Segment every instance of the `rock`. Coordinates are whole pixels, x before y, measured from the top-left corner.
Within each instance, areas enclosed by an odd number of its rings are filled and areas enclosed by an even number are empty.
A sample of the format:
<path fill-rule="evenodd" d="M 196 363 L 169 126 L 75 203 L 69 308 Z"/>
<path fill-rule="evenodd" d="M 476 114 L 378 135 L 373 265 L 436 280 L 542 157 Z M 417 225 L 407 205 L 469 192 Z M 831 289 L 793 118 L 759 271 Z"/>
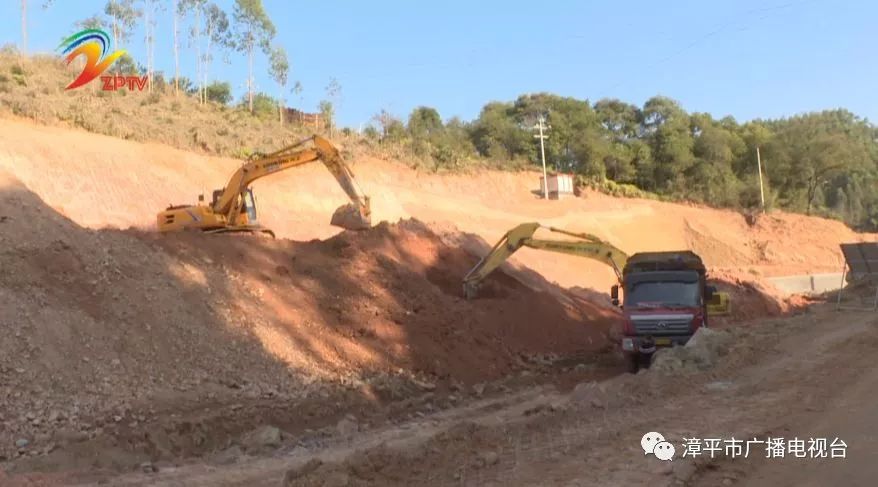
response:
<path fill-rule="evenodd" d="M 150 462 L 143 462 L 145 463 L 141 463 L 139 467 L 142 472 L 147 473 L 154 473 L 158 471 L 157 467 L 152 463 Z"/>
<path fill-rule="evenodd" d="M 213 455 L 210 459 L 211 463 L 219 465 L 229 465 L 235 463 L 243 454 L 242 449 L 237 445 L 233 445 L 220 452 Z"/>
<path fill-rule="evenodd" d="M 733 485 L 734 481 L 730 478 L 725 478 L 722 482 L 723 485 L 725 486 L 729 486 Z"/>
<path fill-rule="evenodd" d="M 473 392 L 474 392 L 476 396 L 482 396 L 485 390 L 485 384 L 481 383 L 479 383 L 472 386 Z"/>
<path fill-rule="evenodd" d="M 350 417 L 346 417 L 337 423 L 336 429 L 339 434 L 343 436 L 351 436 L 359 431 L 359 426 L 357 422 Z"/>
<path fill-rule="evenodd" d="M 16 447 L 20 449 L 25 448 L 30 444 L 29 440 L 28 440 L 24 438 L 19 438 L 15 443 Z"/>
<path fill-rule="evenodd" d="M 576 386 L 570 394 L 570 402 L 578 405 L 602 409 L 607 408 L 607 397 L 606 388 L 602 385 L 594 381 L 585 383 L 581 383 Z"/>
<path fill-rule="evenodd" d="M 719 358 L 727 354 L 733 338 L 728 331 L 719 331 L 708 328 L 701 327 L 683 347 L 675 347 L 659 349 L 654 356 L 652 365 L 650 369 L 662 372 L 672 372 L 682 370 L 706 370 L 715 366 Z"/>
<path fill-rule="evenodd" d="M 251 432 L 244 437 L 242 441 L 246 448 L 256 450 L 280 446 L 282 439 L 281 431 L 276 427 L 268 425 L 265 425 Z"/>
<path fill-rule="evenodd" d="M 705 385 L 705 389 L 712 391 L 717 391 L 726 390 L 732 388 L 734 384 L 729 381 L 714 381 L 716 382 L 711 382 Z"/>
<path fill-rule="evenodd" d="M 303 464 L 297 467 L 291 469 L 286 472 L 284 478 L 284 485 L 285 487 L 293 485 L 295 480 L 306 476 L 315 471 L 323 465 L 323 461 L 318 458 L 312 458 Z"/>
<path fill-rule="evenodd" d="M 496 465 L 499 461 L 499 456 L 496 452 L 492 451 L 488 451 L 481 454 L 481 460 L 483 465 L 488 466 Z"/>
<path fill-rule="evenodd" d="M 678 460 L 673 462 L 673 476 L 677 479 L 684 481 L 684 483 L 688 483 L 688 481 L 695 473 L 697 470 L 697 468 L 694 461 L 682 461 Z"/>
<path fill-rule="evenodd" d="M 82 442 L 88 439 L 89 437 L 88 433 L 80 431 L 69 429 L 62 429 L 64 430 L 57 431 L 54 436 L 56 440 L 61 442 L 63 444 L 69 444 Z"/>
<path fill-rule="evenodd" d="M 350 476 L 346 472 L 340 471 L 336 471 L 327 475 L 323 481 L 323 487 L 346 487 L 350 485 Z"/>

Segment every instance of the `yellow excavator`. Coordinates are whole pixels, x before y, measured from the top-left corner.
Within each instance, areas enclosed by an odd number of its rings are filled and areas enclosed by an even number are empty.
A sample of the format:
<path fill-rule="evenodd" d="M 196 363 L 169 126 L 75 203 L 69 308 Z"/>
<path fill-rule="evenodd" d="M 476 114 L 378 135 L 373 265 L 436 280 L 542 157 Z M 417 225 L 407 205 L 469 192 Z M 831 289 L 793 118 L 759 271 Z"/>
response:
<path fill-rule="evenodd" d="M 479 286 L 492 272 L 522 247 L 527 247 L 557 252 L 594 259 L 612 266 L 621 282 L 622 276 L 621 271 L 627 260 L 628 256 L 617 248 L 593 235 L 582 233 L 576 233 L 553 227 L 546 227 L 538 223 L 523 223 L 508 231 L 492 248 L 489 253 L 478 262 L 466 275 L 463 280 L 464 295 L 468 300 L 476 297 Z M 532 238 L 536 231 L 542 228 L 547 229 L 553 232 L 577 238 L 579 240 L 550 240 Z"/>
<path fill-rule="evenodd" d="M 584 257 L 601 261 L 614 269 L 619 282 L 609 290 L 613 304 L 622 308 L 622 331 L 620 346 L 629 363 L 631 372 L 642 366 L 648 367 L 657 348 L 686 344 L 699 328 L 708 326 L 708 316 L 730 314 L 729 294 L 717 292 L 716 288 L 707 284 L 707 273 L 701 257 L 690 251 L 648 252 L 629 255 L 592 234 L 576 233 L 552 227 L 545 227 L 537 223 L 524 223 L 508 231 L 466 275 L 463 280 L 464 296 L 469 299 L 475 298 L 479 286 L 491 273 L 522 246 Z M 533 238 L 534 233 L 540 228 L 571 237 L 577 240 L 554 240 Z M 624 305 L 619 300 L 620 286 L 624 291 Z"/>
<path fill-rule="evenodd" d="M 633 274 L 637 269 L 639 277 L 644 271 L 640 262 L 665 259 L 666 263 L 656 263 L 656 267 L 683 267 L 683 264 L 674 264 L 674 262 L 685 262 L 687 267 L 701 272 L 702 287 L 706 272 L 700 259 L 693 254 L 684 251 L 635 254 L 633 258 L 638 264 L 637 268 L 628 266 L 629 256 L 620 249 L 592 234 L 573 232 L 533 222 L 520 224 L 507 232 L 491 249 L 463 278 L 463 292 L 467 299 L 474 299 L 482 282 L 498 267 L 522 247 L 545 250 L 598 260 L 612 267 L 620 284 L 624 286 L 626 275 Z M 712 315 L 724 315 L 730 313 L 730 299 L 728 293 L 712 292 L 707 303 L 707 311 Z M 538 229 L 544 229 L 574 238 L 577 240 L 555 240 L 533 238 Z M 693 255 L 697 262 L 697 266 L 693 264 Z"/>
<path fill-rule="evenodd" d="M 269 154 L 253 156 L 234 173 L 224 188 L 213 191 L 212 200 L 209 205 L 204 204 L 204 194 L 200 195 L 196 205 L 172 205 L 157 215 L 157 225 L 160 232 L 168 232 L 189 229 L 197 229 L 209 233 L 242 232 L 255 233 L 260 232 L 274 236 L 274 232 L 258 224 L 255 199 L 250 185 L 258 179 L 288 169 L 319 160 L 324 164 L 345 192 L 352 203 L 338 207 L 330 220 L 332 225 L 351 230 L 368 229 L 371 225 L 371 213 L 369 197 L 361 191 L 350 168 L 345 164 L 338 150 L 326 139 L 317 135 Z"/>

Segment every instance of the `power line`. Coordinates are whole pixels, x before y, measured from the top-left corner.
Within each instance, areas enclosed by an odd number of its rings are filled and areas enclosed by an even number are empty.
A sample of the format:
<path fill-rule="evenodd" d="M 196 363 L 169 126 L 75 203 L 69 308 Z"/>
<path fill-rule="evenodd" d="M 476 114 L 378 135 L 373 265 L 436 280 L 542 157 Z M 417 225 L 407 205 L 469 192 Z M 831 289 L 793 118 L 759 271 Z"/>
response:
<path fill-rule="evenodd" d="M 779 5 L 759 8 L 749 10 L 738 16 L 734 20 L 724 23 L 717 28 L 703 35 L 667 56 L 652 64 L 647 66 L 646 70 L 651 70 L 669 61 L 683 53 L 699 45 L 705 41 L 724 31 L 731 26 L 739 23 L 754 14 L 778 11 L 806 4 L 817 2 L 819 0 L 800 0 Z M 626 84 L 629 80 L 620 80 L 619 82 L 607 89 L 603 90 L 603 94 L 597 98 L 604 98 L 607 92 L 614 90 Z M 769 17 L 769 15 L 764 15 L 757 20 L 762 20 Z"/>

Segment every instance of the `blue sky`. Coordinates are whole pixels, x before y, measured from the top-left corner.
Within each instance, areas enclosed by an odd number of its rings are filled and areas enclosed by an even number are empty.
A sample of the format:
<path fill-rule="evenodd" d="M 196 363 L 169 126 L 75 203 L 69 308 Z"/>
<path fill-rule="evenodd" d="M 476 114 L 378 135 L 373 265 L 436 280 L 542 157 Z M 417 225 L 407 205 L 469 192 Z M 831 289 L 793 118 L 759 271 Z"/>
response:
<path fill-rule="evenodd" d="M 303 82 L 302 100 L 288 93 L 288 104 L 314 111 L 331 77 L 337 78 L 343 89 L 338 112 L 341 123 L 356 128 L 384 108 L 404 119 L 415 105 L 435 106 L 444 117 L 475 118 L 486 101 L 511 100 L 523 93 L 545 91 L 592 100 L 613 96 L 639 105 L 653 95 L 662 94 L 679 100 L 687 110 L 734 116 L 737 120 L 777 117 L 826 108 L 844 107 L 871 120 L 878 120 L 878 62 L 874 53 L 878 42 L 878 2 L 867 0 L 734 0 L 680 1 L 630 0 L 626 2 L 557 0 L 544 2 L 448 0 L 430 2 L 409 0 L 303 2 L 264 0 L 278 30 L 276 41 L 288 50 L 292 65 L 291 79 Z M 73 22 L 101 11 L 106 0 L 58 0 L 47 10 L 41 8 L 43 0 L 29 1 L 29 51 L 52 52 L 63 35 L 73 32 Z M 166 12 L 159 19 L 156 64 L 166 72 L 173 73 L 171 16 Z M 233 52 L 230 65 L 217 60 L 212 70 L 217 78 L 232 81 L 237 93 L 243 93 L 247 67 L 243 56 Z M 19 0 L 2 0 L 0 11 L 8 26 L 0 31 L 0 43 L 20 43 Z M 266 75 L 266 61 L 260 57 L 256 63 L 257 88 L 276 95 L 277 87 Z M 146 64 L 140 27 L 126 47 L 139 62 Z M 181 60 L 184 76 L 194 74 L 194 52 L 184 42 Z M 217 0 L 230 13 L 232 0 Z"/>

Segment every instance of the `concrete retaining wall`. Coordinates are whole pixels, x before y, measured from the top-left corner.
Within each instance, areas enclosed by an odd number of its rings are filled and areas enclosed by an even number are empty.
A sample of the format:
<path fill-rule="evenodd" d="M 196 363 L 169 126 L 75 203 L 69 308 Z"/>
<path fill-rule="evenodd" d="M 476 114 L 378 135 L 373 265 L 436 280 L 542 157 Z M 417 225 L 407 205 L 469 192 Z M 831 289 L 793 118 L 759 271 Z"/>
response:
<path fill-rule="evenodd" d="M 842 283 L 842 273 L 826 273 L 824 274 L 817 274 L 766 278 L 781 291 L 788 295 L 797 294 L 816 294 L 839 289 Z"/>

